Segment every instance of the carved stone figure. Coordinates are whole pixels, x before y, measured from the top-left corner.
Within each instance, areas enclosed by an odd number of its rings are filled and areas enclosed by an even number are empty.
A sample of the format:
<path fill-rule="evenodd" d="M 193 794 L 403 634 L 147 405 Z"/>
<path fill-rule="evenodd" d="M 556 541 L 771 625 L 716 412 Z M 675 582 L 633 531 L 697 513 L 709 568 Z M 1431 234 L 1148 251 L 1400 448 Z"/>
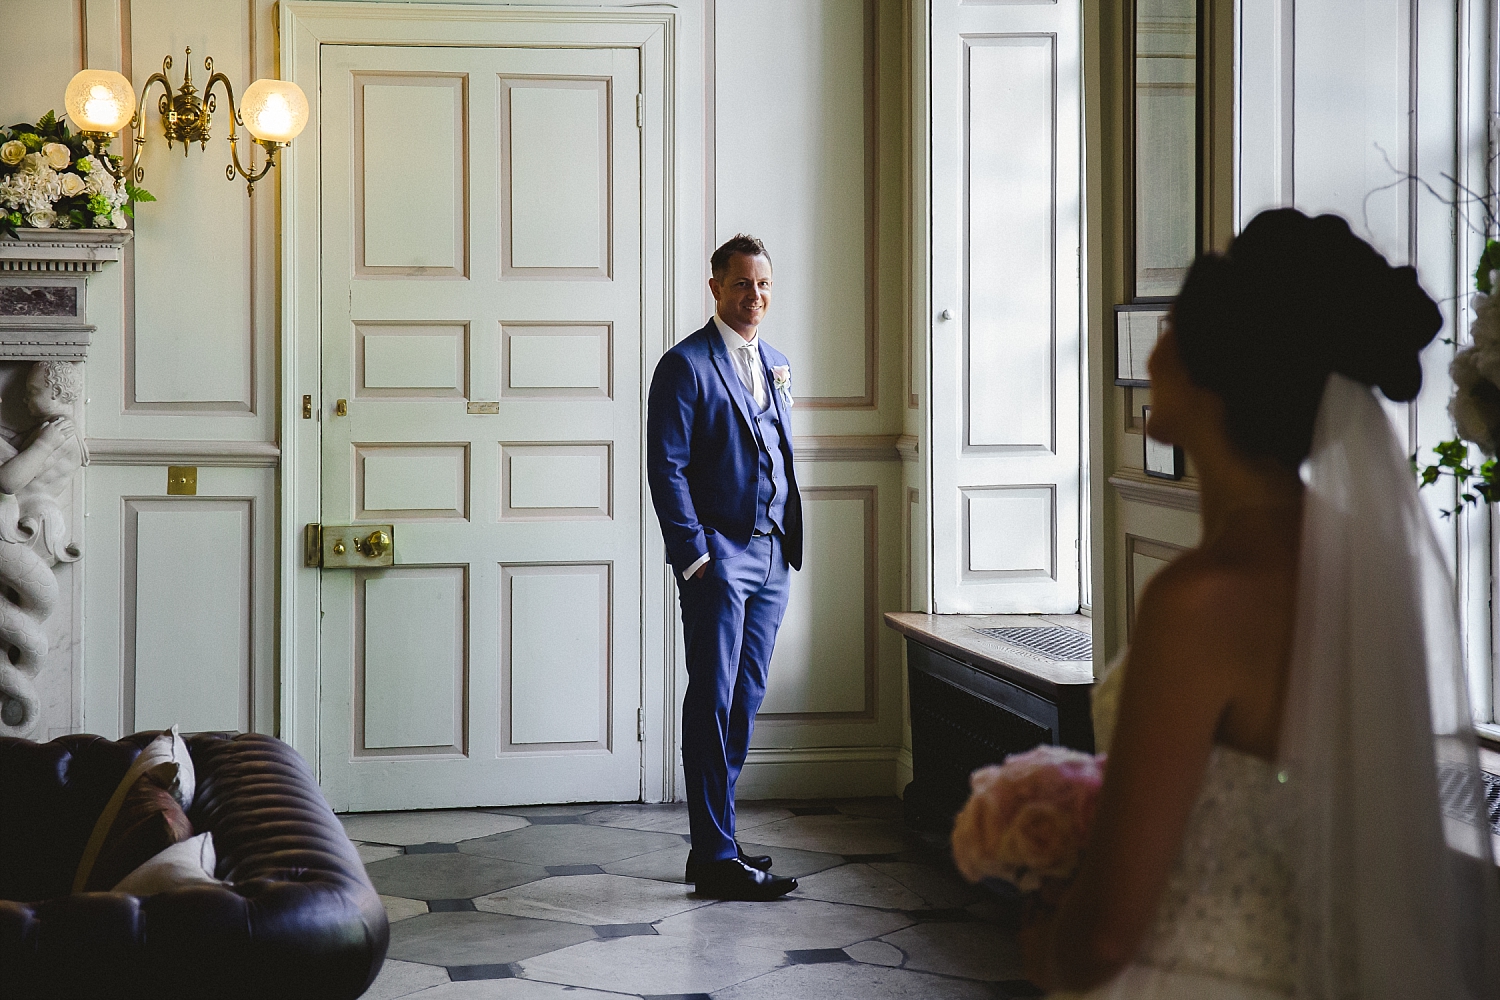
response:
<path fill-rule="evenodd" d="M 83 373 L 76 363 L 49 360 L 34 363 L 26 382 L 28 407 L 38 423 L 15 444 L 0 439 L 0 735 L 25 736 L 36 724 L 39 708 L 35 679 L 49 650 L 45 622 L 57 606 L 59 589 L 53 566 L 76 561 L 82 553 L 67 541 L 68 527 L 58 498 L 88 459 L 86 445 L 72 417 L 83 390 Z"/>

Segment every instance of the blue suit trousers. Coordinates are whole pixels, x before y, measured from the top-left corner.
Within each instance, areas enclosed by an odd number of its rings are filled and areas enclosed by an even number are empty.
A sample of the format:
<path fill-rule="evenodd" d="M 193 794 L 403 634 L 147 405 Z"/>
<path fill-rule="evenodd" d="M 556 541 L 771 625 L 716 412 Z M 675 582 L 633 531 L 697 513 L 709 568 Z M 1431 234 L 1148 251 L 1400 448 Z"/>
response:
<path fill-rule="evenodd" d="M 776 635 L 784 616 L 790 588 L 788 563 L 779 534 L 753 536 L 746 550 L 724 559 L 711 559 L 702 578 L 678 581 L 686 648 L 686 662 L 689 681 L 683 704 L 682 748 L 693 852 L 701 863 L 736 857 L 734 793 L 736 782 L 745 761 L 757 711 L 763 699 Z"/>

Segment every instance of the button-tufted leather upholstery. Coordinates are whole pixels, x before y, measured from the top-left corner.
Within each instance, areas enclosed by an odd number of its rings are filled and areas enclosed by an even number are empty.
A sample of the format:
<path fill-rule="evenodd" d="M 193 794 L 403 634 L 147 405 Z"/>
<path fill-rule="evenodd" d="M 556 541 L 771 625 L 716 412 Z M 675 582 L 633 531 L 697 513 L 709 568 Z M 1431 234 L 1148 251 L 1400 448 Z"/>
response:
<path fill-rule="evenodd" d="M 253 734 L 199 734 L 187 737 L 199 784 L 190 814 L 195 830 L 213 832 L 222 886 L 200 885 L 142 898 L 123 893 L 68 894 L 74 872 L 95 820 L 136 755 L 155 732 L 112 742 L 96 736 L 68 735 L 44 744 L 0 737 L 0 997 L 119 1000 L 178 998 L 185 1000 L 333 1000 L 360 997 L 381 967 L 390 937 L 386 914 L 350 841 L 322 797 L 311 772 L 294 750 L 274 738 Z"/>

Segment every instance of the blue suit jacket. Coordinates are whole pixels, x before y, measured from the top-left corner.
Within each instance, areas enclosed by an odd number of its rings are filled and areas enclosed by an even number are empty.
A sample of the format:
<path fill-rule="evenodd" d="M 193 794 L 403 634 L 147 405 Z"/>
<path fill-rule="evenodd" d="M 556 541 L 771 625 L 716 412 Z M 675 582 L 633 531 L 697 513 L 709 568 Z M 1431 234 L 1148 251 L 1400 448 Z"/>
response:
<path fill-rule="evenodd" d="M 759 443 L 751 424 L 751 395 L 745 391 L 713 319 L 670 350 L 658 362 L 649 391 L 647 421 L 647 479 L 666 545 L 667 558 L 679 575 L 706 552 L 716 561 L 740 553 L 748 545 L 756 520 Z M 781 393 L 775 389 L 769 367 L 788 364 L 785 357 L 761 339 L 760 348 L 765 377 L 782 430 L 782 446 L 789 489 L 784 520 L 784 550 L 791 567 L 801 569 L 803 541 L 802 509 L 794 471 L 789 413 Z"/>

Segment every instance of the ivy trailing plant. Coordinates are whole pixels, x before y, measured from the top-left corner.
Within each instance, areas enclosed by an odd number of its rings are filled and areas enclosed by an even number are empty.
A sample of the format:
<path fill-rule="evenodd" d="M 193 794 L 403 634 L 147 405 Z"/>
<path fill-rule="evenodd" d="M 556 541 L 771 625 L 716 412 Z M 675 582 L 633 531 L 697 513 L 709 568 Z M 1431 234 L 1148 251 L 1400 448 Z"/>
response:
<path fill-rule="evenodd" d="M 133 213 L 132 203 L 156 201 L 155 197 L 126 178 L 117 180 L 89 149 L 83 137 L 73 132 L 50 110 L 36 122 L 0 127 L 0 236 L 15 236 L 17 228 L 64 229 L 124 229 Z M 119 171 L 122 158 L 106 154 L 111 168 Z"/>
<path fill-rule="evenodd" d="M 1493 503 L 1500 499 L 1500 469 L 1495 458 L 1487 458 L 1476 467 L 1470 464 L 1469 447 L 1463 440 L 1454 439 L 1438 443 L 1434 448 L 1438 461 L 1420 470 L 1420 485 L 1424 487 L 1433 485 L 1446 476 L 1453 478 L 1458 489 L 1459 503 L 1455 509 L 1442 511 L 1442 516 L 1447 519 L 1460 508 L 1481 503 Z"/>

